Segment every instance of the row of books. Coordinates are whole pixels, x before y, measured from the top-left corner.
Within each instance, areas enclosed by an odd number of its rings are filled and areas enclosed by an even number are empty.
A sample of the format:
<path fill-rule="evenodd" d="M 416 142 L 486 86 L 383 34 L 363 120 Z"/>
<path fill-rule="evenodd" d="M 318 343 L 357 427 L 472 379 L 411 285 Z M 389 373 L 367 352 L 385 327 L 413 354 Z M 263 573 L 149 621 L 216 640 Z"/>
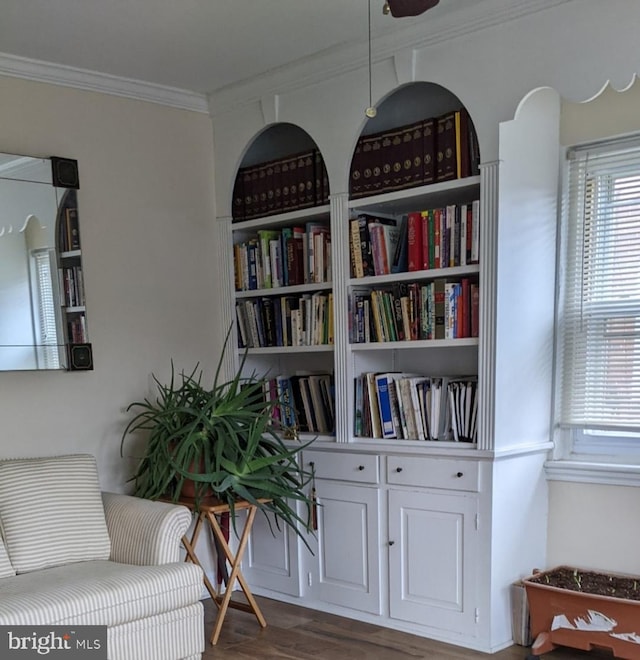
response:
<path fill-rule="evenodd" d="M 68 189 L 65 194 L 64 199 L 59 211 L 57 224 L 58 236 L 58 248 L 62 253 L 81 249 L 80 240 L 78 216 L 77 201 L 77 193 L 75 189 Z"/>
<path fill-rule="evenodd" d="M 312 149 L 278 159 L 239 169 L 234 185 L 232 217 L 235 222 L 321 205 L 328 203 L 329 188 L 326 168 L 319 150 Z"/>
<path fill-rule="evenodd" d="M 88 341 L 86 322 L 86 318 L 84 313 L 78 313 L 69 319 L 67 324 L 68 336 L 72 344 L 76 344 L 87 343 Z"/>
<path fill-rule="evenodd" d="M 335 430 L 335 392 L 333 375 L 328 373 L 317 373 L 287 376 L 281 375 L 266 381 L 264 394 L 267 401 L 276 401 L 273 412 L 275 426 L 287 431 L 294 431 L 327 434 L 333 434 Z"/>
<path fill-rule="evenodd" d="M 302 226 L 288 227 L 280 229 L 259 229 L 256 235 L 248 240 L 234 244 L 234 265 L 235 287 L 237 291 L 265 289 L 309 283 L 319 283 L 330 282 L 332 277 L 331 237 L 328 225 L 315 222 L 309 222 Z"/>
<path fill-rule="evenodd" d="M 388 287 L 372 289 L 355 289 L 351 291 L 349 317 L 350 343 L 386 342 L 479 337 L 479 286 L 476 280 L 465 277 L 458 280 L 441 278 L 428 282 L 398 283 Z"/>
<path fill-rule="evenodd" d="M 83 273 L 81 266 L 78 265 L 59 269 L 60 279 L 60 286 L 63 293 L 64 307 L 80 307 L 85 305 L 85 299 Z"/>
<path fill-rule="evenodd" d="M 468 204 L 452 205 L 408 213 L 399 219 L 383 217 L 362 213 L 350 220 L 351 275 L 355 278 L 440 268 L 464 266 L 479 262 L 480 213 L 479 200 Z"/>
<path fill-rule="evenodd" d="M 357 143 L 350 171 L 350 195 L 352 199 L 443 181 L 478 175 L 480 158 L 477 137 L 473 124 L 466 110 L 460 109 L 429 118 L 387 131 L 361 136 Z"/>
<path fill-rule="evenodd" d="M 311 294 L 304 294 L 296 296 L 266 297 L 236 301 L 236 315 L 238 331 L 239 348 L 251 348 L 285 346 L 308 346 L 333 344 L 334 339 L 333 328 L 333 294 L 329 292 L 318 292 Z"/>
<path fill-rule="evenodd" d="M 477 435 L 477 381 L 475 377 L 466 378 L 428 377 L 398 372 L 384 373 L 366 372 L 355 379 L 355 397 L 354 436 L 359 437 L 432 441 L 452 441 L 475 442 Z"/>

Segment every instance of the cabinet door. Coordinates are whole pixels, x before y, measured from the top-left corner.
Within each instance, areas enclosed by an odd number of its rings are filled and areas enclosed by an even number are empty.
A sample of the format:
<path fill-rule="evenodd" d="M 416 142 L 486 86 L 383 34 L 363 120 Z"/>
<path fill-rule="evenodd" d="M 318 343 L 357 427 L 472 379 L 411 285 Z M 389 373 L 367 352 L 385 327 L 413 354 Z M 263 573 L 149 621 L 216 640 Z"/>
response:
<path fill-rule="evenodd" d="M 243 573 L 251 586 L 267 589 L 281 593 L 297 596 L 301 596 L 299 569 L 298 536 L 283 523 L 277 527 L 270 514 L 271 528 L 268 520 L 262 513 L 258 512 L 252 529 L 243 563 Z"/>
<path fill-rule="evenodd" d="M 389 551 L 390 617 L 433 627 L 460 632 L 470 632 L 475 625 L 476 607 L 476 569 L 478 547 L 476 525 L 477 501 L 475 496 L 464 494 L 435 494 L 416 491 L 389 490 Z"/>
<path fill-rule="evenodd" d="M 380 492 L 377 488 L 348 485 L 322 480 L 315 480 L 319 503 L 318 516 L 318 598 L 323 601 L 362 611 L 380 614 L 379 500 Z"/>

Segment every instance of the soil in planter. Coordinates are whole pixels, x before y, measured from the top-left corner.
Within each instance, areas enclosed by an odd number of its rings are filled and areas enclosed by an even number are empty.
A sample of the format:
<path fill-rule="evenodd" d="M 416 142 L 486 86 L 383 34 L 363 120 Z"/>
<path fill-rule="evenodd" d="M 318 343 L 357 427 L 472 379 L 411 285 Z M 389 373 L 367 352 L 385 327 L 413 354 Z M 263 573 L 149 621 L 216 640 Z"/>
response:
<path fill-rule="evenodd" d="M 561 567 L 533 577 L 527 581 L 559 588 L 591 594 L 640 601 L 640 578 L 611 575 L 604 573 L 575 569 L 567 567 Z"/>

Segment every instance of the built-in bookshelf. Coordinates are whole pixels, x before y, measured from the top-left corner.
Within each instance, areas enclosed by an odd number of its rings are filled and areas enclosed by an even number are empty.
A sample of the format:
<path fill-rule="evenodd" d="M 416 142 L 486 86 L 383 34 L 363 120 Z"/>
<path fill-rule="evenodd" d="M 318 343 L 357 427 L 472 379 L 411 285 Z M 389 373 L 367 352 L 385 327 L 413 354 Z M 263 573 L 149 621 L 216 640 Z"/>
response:
<path fill-rule="evenodd" d="M 349 201 L 348 225 L 343 234 L 349 243 L 348 319 L 349 363 L 352 392 L 350 430 L 355 439 L 388 440 L 446 444 L 463 442 L 473 446 L 477 439 L 479 315 L 480 285 L 479 245 L 481 232 L 479 176 L 469 176 Z"/>
<path fill-rule="evenodd" d="M 67 348 L 67 366 L 71 369 L 91 369 L 92 361 L 87 321 L 85 292 L 77 192 L 75 188 L 66 189 L 58 208 L 57 233 L 58 249 L 58 272 L 63 331 Z"/>
<path fill-rule="evenodd" d="M 384 109 L 358 140 L 349 170 L 349 198 L 342 197 L 343 206 L 327 204 L 328 184 L 321 154 L 313 144 L 286 154 L 262 133 L 256 140 L 270 147 L 250 147 L 248 164 L 240 167 L 235 180 L 232 223 L 234 304 L 238 352 L 246 352 L 247 370 L 274 376 L 268 397 L 285 397 L 279 413 L 283 428 L 331 436 L 337 428 L 336 442 L 383 441 L 475 445 L 477 434 L 478 351 L 480 335 L 480 242 L 481 238 L 479 152 L 473 121 L 455 98 L 445 94 L 435 111 L 398 125 L 384 124 Z M 321 377 L 332 384 L 312 401 L 308 392 L 308 380 Z M 380 390 L 375 385 L 384 375 L 389 380 L 387 406 L 381 406 Z M 284 162 L 290 178 L 293 161 L 299 189 L 291 198 L 291 180 L 281 175 Z M 332 421 L 316 425 L 313 417 Z"/>
<path fill-rule="evenodd" d="M 266 378 L 265 399 L 280 402 L 274 409 L 274 429 L 280 429 L 284 438 L 313 437 L 334 437 L 335 427 L 333 246 L 332 242 L 330 208 L 327 203 L 328 185 L 323 159 L 316 147 L 307 143 L 305 151 L 300 151 L 300 139 L 292 140 L 288 134 L 276 157 L 241 166 L 236 176 L 233 219 L 231 226 L 233 257 L 233 293 L 238 353 L 244 356 L 246 373 L 260 374 Z M 256 161 L 256 152 L 265 152 L 258 142 L 247 154 Z M 274 139 L 267 131 L 263 138 L 270 146 Z"/>

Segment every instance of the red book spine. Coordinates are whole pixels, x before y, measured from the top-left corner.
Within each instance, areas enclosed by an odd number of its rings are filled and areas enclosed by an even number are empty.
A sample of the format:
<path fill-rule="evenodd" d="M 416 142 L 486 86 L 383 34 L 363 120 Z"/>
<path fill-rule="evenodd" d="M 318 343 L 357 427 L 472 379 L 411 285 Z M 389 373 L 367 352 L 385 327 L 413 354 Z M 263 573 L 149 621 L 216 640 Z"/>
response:
<path fill-rule="evenodd" d="M 470 286 L 471 300 L 471 337 L 479 337 L 479 284 L 473 284 Z"/>
<path fill-rule="evenodd" d="M 425 270 L 430 268 L 430 261 L 429 256 L 430 252 L 429 237 L 429 212 L 424 210 L 421 214 L 422 234 L 422 268 Z"/>
<path fill-rule="evenodd" d="M 407 219 L 408 225 L 407 238 L 408 244 L 408 271 L 417 271 L 422 269 L 422 220 L 420 212 L 410 212 Z"/>
<path fill-rule="evenodd" d="M 441 268 L 441 259 L 442 249 L 441 242 L 443 209 L 434 209 L 434 259 L 433 268 Z"/>

